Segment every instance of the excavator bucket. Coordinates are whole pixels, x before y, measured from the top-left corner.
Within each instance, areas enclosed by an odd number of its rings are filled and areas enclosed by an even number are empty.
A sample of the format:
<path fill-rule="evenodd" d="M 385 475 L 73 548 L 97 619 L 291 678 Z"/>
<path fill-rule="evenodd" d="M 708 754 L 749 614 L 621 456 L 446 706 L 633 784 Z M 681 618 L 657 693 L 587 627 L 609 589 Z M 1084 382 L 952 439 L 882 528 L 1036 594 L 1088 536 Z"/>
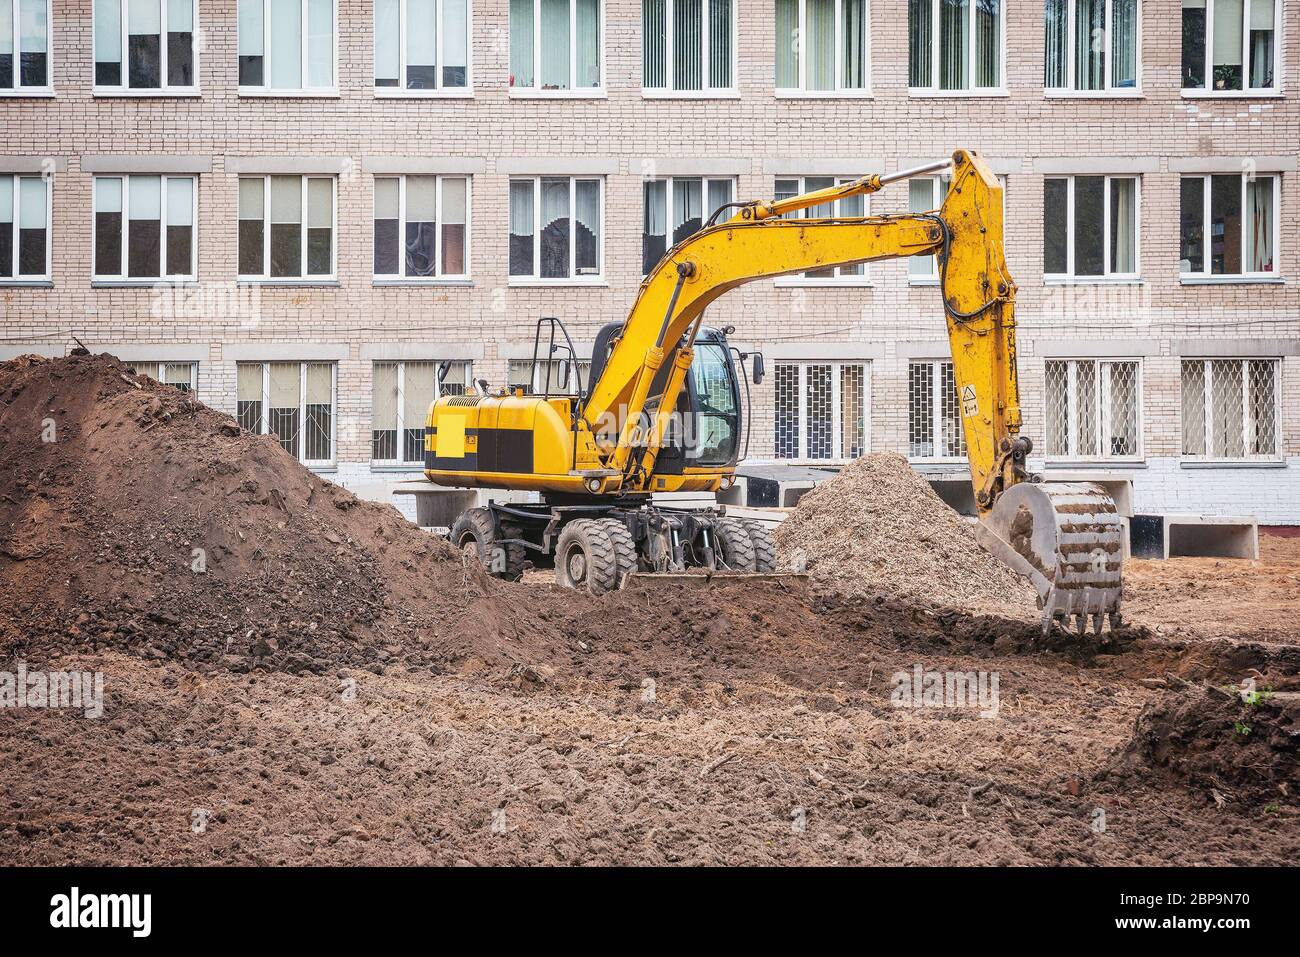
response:
<path fill-rule="evenodd" d="M 1122 592 L 1123 524 L 1110 495 L 1099 485 L 1088 483 L 1042 483 L 1025 482 L 1006 489 L 979 527 L 979 538 L 991 552 L 1030 580 L 1038 593 L 1045 635 L 1055 620 L 1067 625 L 1071 616 L 1080 635 L 1086 630 L 1090 615 L 1094 632 L 1100 634 L 1104 615 L 1109 616 L 1112 629 L 1119 626 Z"/>

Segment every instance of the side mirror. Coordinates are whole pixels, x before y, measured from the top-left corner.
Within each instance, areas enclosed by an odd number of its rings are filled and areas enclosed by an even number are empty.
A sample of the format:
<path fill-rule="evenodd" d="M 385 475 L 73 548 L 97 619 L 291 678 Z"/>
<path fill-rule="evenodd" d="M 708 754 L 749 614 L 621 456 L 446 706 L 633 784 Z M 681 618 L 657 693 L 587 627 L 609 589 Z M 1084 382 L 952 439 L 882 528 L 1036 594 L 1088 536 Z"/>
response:
<path fill-rule="evenodd" d="M 752 359 L 753 363 L 752 370 L 752 380 L 755 385 L 761 385 L 765 377 L 765 363 L 763 354 L 760 352 L 752 353 Z"/>
<path fill-rule="evenodd" d="M 444 360 L 439 364 L 437 372 L 437 380 L 440 387 L 451 370 L 451 360 Z"/>

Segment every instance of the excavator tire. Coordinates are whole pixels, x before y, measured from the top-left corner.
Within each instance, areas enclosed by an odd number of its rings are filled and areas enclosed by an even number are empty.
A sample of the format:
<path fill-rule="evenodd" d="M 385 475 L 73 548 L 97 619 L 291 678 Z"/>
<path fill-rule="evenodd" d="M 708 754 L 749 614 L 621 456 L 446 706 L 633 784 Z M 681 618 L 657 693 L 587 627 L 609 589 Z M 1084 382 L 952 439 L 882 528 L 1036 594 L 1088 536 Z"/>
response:
<path fill-rule="evenodd" d="M 755 552 L 755 571 L 762 573 L 774 573 L 777 569 L 777 553 L 775 540 L 772 530 L 765 524 L 756 520 L 742 520 L 749 533 Z"/>
<path fill-rule="evenodd" d="M 618 573 L 615 587 L 621 587 L 624 579 L 627 575 L 638 570 L 639 564 L 635 541 L 631 532 L 624 523 L 616 519 L 608 518 L 597 520 L 597 524 L 607 533 L 615 550 L 618 567 Z"/>
<path fill-rule="evenodd" d="M 741 520 L 732 518 L 722 518 L 713 523 L 713 532 L 715 543 L 715 556 L 721 569 L 733 571 L 750 572 L 756 571 L 756 554 L 755 545 L 748 528 Z"/>
<path fill-rule="evenodd" d="M 555 551 L 556 580 L 559 585 L 598 594 L 615 589 L 619 579 L 619 562 L 617 549 L 599 520 L 582 519 L 569 522 L 561 531 Z"/>
<path fill-rule="evenodd" d="M 492 576 L 516 582 L 522 574 L 525 557 L 524 546 L 516 544 L 500 546 L 496 544 L 499 537 L 517 537 L 518 529 L 506 530 L 503 526 L 502 535 L 498 536 L 492 514 L 488 508 L 478 507 L 469 509 L 460 515 L 452 527 L 449 537 L 450 542 L 464 553 L 477 559 Z"/>

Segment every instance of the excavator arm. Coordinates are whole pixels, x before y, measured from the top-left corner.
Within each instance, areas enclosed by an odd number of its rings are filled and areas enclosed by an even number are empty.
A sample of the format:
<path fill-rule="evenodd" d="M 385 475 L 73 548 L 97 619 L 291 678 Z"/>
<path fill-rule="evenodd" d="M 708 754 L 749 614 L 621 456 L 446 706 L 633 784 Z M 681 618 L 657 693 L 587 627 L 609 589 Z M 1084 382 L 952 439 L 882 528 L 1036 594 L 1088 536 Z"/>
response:
<path fill-rule="evenodd" d="M 1081 633 L 1090 615 L 1098 633 L 1105 613 L 1116 625 L 1121 594 L 1122 526 L 1112 499 L 1099 485 L 1039 485 L 1025 467 L 1033 443 L 1022 435 L 1016 341 L 1015 286 L 1005 262 L 1002 191 L 999 181 L 975 152 L 959 150 L 949 160 L 886 176 L 872 175 L 846 184 L 774 202 L 744 204 L 728 222 L 708 226 L 674 247 L 648 276 L 582 412 L 583 427 L 591 433 L 604 465 L 620 478 L 623 491 L 646 491 L 693 356 L 693 345 L 707 306 L 730 289 L 753 280 L 930 253 L 938 258 L 939 286 L 953 362 L 957 396 L 983 544 L 1035 585 L 1043 611 L 1044 631 L 1052 621 L 1073 616 Z M 952 181 L 941 208 L 934 213 L 857 217 L 787 218 L 793 213 L 880 190 L 887 183 L 951 168 Z M 651 415 L 646 413 L 653 387 L 664 383 Z M 666 380 L 660 373 L 671 360 Z"/>
<path fill-rule="evenodd" d="M 953 159 L 886 177 L 874 175 L 847 184 L 767 204 L 747 204 L 728 222 L 704 228 L 672 249 L 646 279 L 582 415 L 607 457 L 606 465 L 626 475 L 624 488 L 636 486 L 651 476 L 667 423 L 690 365 L 695 335 L 708 304 L 736 286 L 758 279 L 915 255 L 938 255 L 940 283 L 977 505 L 984 515 L 1002 490 L 1025 476 L 1024 461 L 1031 444 L 1019 435 L 1021 422 L 1016 364 L 1014 307 L 1015 289 L 1004 260 L 1001 186 L 974 152 L 958 151 Z M 952 167 L 952 186 L 938 213 L 846 218 L 789 219 L 790 213 L 879 190 L 890 182 Z M 642 419 L 652 387 L 670 358 L 673 364 L 655 414 Z"/>

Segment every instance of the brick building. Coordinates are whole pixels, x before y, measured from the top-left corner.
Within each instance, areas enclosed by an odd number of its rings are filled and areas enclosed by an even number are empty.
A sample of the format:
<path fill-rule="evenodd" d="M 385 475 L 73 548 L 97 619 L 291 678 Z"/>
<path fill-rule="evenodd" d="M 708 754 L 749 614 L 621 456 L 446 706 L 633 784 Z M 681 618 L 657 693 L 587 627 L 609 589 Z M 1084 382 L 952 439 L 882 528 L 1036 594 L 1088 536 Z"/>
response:
<path fill-rule="evenodd" d="M 958 146 L 980 149 L 1004 180 L 1010 266 L 1017 280 L 1025 428 L 1049 472 L 1131 477 L 1137 511 L 1253 512 L 1265 523 L 1300 523 L 1300 190 L 1295 182 L 1300 141 L 1300 17 L 1295 0 L 262 0 L 0 0 L 0 359 L 27 352 L 61 355 L 78 340 L 182 386 L 281 440 L 312 467 L 351 484 L 412 476 L 421 410 L 433 392 L 435 362 L 457 360 L 445 385 L 520 382 L 538 316 L 562 317 L 581 344 L 629 308 L 647 261 L 724 198 L 765 198 L 940 157 Z M 959 471 L 962 453 L 933 261 L 915 258 L 825 275 L 752 283 L 715 304 L 709 319 L 765 353 L 770 375 L 755 392 L 751 459 L 838 461 L 866 449 L 907 451 L 921 469 Z M 925 179 L 871 197 L 871 213 L 934 208 L 944 183 Z"/>

